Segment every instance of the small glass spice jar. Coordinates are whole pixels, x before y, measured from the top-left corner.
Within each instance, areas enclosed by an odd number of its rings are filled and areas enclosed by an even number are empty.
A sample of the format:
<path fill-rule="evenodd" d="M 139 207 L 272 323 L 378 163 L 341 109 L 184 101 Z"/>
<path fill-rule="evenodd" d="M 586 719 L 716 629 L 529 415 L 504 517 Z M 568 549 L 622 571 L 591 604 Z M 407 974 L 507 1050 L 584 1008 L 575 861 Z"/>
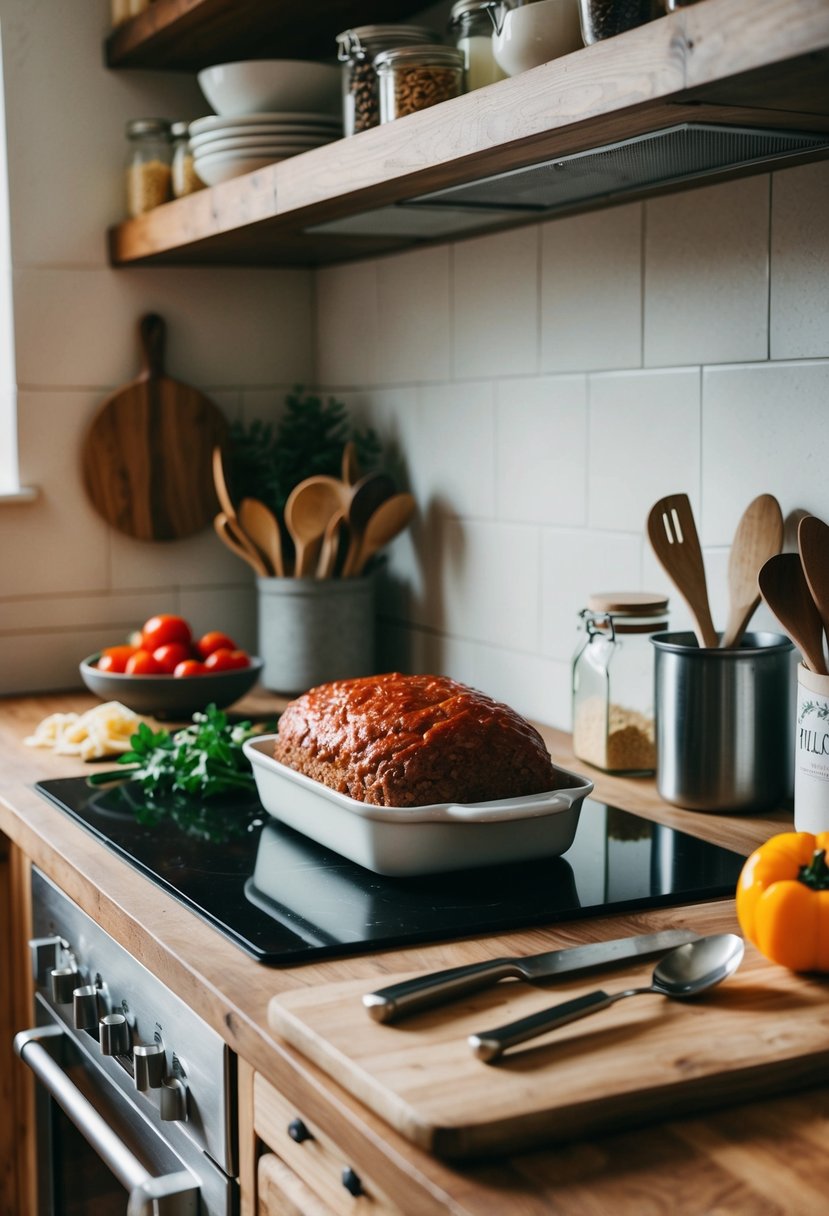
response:
<path fill-rule="evenodd" d="M 189 126 L 187 122 L 174 122 L 171 127 L 172 150 L 171 173 L 171 184 L 173 197 L 180 198 L 205 187 L 195 170 L 193 156 L 189 140 Z"/>
<path fill-rule="evenodd" d="M 136 218 L 172 198 L 171 179 L 171 163 L 172 153 L 170 123 L 164 119 L 152 118 L 131 120 L 127 123 L 126 132 L 129 145 L 129 155 L 127 167 L 127 206 L 129 217 Z"/>
<path fill-rule="evenodd" d="M 380 86 L 380 122 L 386 123 L 459 96 L 463 90 L 463 54 L 459 50 L 438 45 L 420 45 L 408 47 L 399 47 L 382 52 L 373 60 Z"/>
<path fill-rule="evenodd" d="M 654 659 L 650 636 L 666 629 L 668 600 L 656 594 L 623 592 L 593 594 L 580 615 L 586 633 L 572 663 L 573 752 L 577 758 L 607 772 L 646 775 L 656 771 L 654 695 Z"/>
<path fill-rule="evenodd" d="M 449 19 L 449 30 L 453 34 L 456 47 L 464 55 L 464 90 L 468 92 L 506 77 L 493 56 L 493 32 L 502 6 L 498 0 L 456 0 L 451 9 Z"/>
<path fill-rule="evenodd" d="M 661 4 L 657 10 L 656 0 L 579 0 L 579 12 L 582 37 L 585 45 L 590 45 L 598 41 L 615 36 L 650 21 L 660 14 Z"/>
<path fill-rule="evenodd" d="M 375 56 L 382 51 L 399 46 L 428 43 L 435 41 L 435 34 L 428 28 L 419 26 L 374 24 L 357 27 L 345 31 L 337 36 L 338 58 L 342 64 L 343 116 L 344 135 L 347 137 L 380 124 L 380 107 L 378 78 L 373 65 Z"/>

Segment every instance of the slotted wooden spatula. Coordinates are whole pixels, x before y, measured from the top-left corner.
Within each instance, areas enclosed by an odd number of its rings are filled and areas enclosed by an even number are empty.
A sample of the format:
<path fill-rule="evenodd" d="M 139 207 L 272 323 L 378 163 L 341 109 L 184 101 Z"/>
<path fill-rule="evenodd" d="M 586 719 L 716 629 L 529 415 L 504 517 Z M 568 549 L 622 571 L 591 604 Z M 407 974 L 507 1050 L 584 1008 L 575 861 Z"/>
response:
<path fill-rule="evenodd" d="M 188 536 L 209 527 L 218 508 L 211 471 L 211 454 L 214 446 L 224 442 L 228 426 L 218 407 L 198 390 L 166 376 L 163 365 L 165 326 L 161 316 L 147 313 L 138 326 L 143 363 L 136 379 L 110 396 L 99 409 L 88 430 L 82 447 L 82 470 L 85 487 L 95 509 L 112 527 L 136 539 L 168 541 Z"/>
<path fill-rule="evenodd" d="M 695 624 L 694 630 L 701 648 L 714 648 L 718 647 L 718 638 L 711 618 L 702 553 L 690 502 L 687 494 L 676 494 L 663 497 L 652 507 L 647 520 L 648 537 L 655 554 L 689 608 Z"/>

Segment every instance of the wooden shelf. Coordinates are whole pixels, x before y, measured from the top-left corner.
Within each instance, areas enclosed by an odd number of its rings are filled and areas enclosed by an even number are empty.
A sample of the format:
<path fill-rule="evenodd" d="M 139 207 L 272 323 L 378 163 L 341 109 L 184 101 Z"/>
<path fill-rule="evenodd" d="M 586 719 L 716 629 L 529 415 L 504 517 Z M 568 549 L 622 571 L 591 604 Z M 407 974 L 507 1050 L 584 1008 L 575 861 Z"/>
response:
<path fill-rule="evenodd" d="M 194 71 L 213 64 L 258 57 L 308 58 L 336 58 L 336 35 L 354 25 L 400 22 L 424 8 L 423 0 L 243 0 L 154 0 L 147 10 L 114 29 L 105 43 L 105 61 L 108 67 L 127 68 L 132 67 Z"/>
<path fill-rule="evenodd" d="M 829 4 L 824 0 L 704 0 L 648 25 L 428 110 L 309 152 L 166 205 L 110 230 L 110 254 L 113 265 L 207 263 L 237 265 L 319 264 L 404 247 L 423 239 L 449 239 L 449 235 L 379 235 L 392 207 L 423 194 L 645 135 L 685 122 L 822 133 L 829 133 Z M 362 216 L 369 233 L 316 233 L 309 229 Z M 635 194 L 610 195 L 568 208 L 582 210 L 665 189 L 684 188 L 676 181 Z M 519 213 L 492 217 L 490 227 L 510 226 L 544 217 Z M 767 170 L 765 163 L 723 169 L 733 175 Z M 176 0 L 180 8 L 207 9 L 210 0 L 188 5 Z M 824 149 L 802 154 L 804 160 L 827 155 Z M 156 9 L 175 0 L 157 0 Z"/>

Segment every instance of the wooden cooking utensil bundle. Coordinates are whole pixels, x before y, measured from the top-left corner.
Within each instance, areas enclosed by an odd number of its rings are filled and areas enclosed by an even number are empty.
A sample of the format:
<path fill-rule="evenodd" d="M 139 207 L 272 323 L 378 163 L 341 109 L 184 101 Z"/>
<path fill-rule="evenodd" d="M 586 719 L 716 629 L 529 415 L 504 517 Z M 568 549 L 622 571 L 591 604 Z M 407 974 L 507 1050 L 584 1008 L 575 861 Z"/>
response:
<path fill-rule="evenodd" d="M 760 570 L 759 584 L 762 597 L 800 651 L 806 667 L 820 675 L 828 675 L 825 644 L 829 638 L 829 526 L 817 517 L 805 516 L 798 523 L 798 553 L 781 553 L 769 559 Z"/>
<path fill-rule="evenodd" d="M 770 494 L 760 495 L 749 504 L 739 522 L 730 551 L 728 567 L 729 609 L 727 624 L 722 636 L 718 637 L 711 617 L 703 558 L 692 509 L 687 494 L 677 494 L 663 497 L 652 507 L 647 519 L 647 531 L 653 550 L 690 610 L 694 623 L 694 631 L 701 648 L 738 648 L 749 621 L 760 601 L 759 573 L 771 559 L 776 561 L 783 544 L 783 517 L 778 501 Z"/>
<path fill-rule="evenodd" d="M 374 555 L 408 525 L 416 509 L 412 494 L 397 492 L 393 479 L 379 472 L 359 476 L 353 444 L 348 443 L 343 453 L 341 478 L 318 474 L 296 484 L 286 501 L 282 524 L 265 504 L 249 497 L 241 501 L 237 512 L 225 479 L 221 449 L 217 446 L 212 454 L 215 489 L 222 509 L 213 522 L 219 538 L 262 577 L 360 577 Z M 283 544 L 283 527 L 292 545 Z M 293 562 L 285 549 L 293 547 Z"/>

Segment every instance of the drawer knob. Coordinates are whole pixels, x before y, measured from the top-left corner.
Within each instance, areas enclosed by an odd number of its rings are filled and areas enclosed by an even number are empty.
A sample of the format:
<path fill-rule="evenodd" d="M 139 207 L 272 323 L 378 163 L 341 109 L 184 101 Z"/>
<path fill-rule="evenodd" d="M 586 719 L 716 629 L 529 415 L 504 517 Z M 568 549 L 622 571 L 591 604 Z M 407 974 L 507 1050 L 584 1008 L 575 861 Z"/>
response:
<path fill-rule="evenodd" d="M 343 1185 L 350 1194 L 354 1196 L 360 1196 L 363 1192 L 362 1183 L 358 1175 L 351 1166 L 347 1166 L 342 1169 L 341 1180 Z"/>
<path fill-rule="evenodd" d="M 313 1139 L 313 1135 L 301 1118 L 297 1117 L 290 1121 L 288 1125 L 288 1133 L 291 1139 L 298 1143 L 302 1143 L 307 1140 Z"/>

